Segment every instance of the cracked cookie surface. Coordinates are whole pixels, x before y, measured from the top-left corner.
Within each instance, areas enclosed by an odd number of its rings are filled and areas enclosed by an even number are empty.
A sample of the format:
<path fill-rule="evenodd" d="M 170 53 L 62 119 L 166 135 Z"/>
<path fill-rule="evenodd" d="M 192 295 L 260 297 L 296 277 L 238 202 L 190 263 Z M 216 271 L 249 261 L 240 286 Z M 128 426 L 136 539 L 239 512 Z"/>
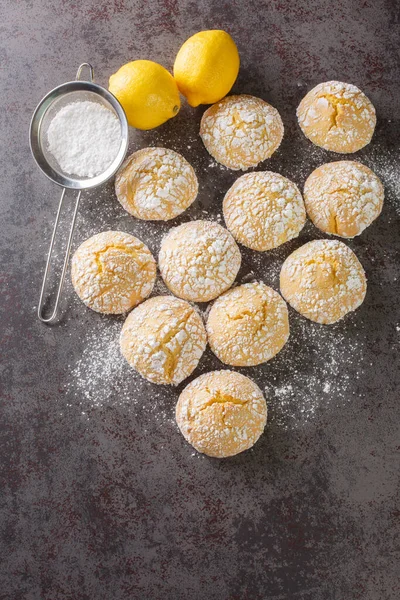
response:
<path fill-rule="evenodd" d="M 137 238 L 129 234 L 118 231 L 106 231 L 95 235 L 83 242 L 74 253 L 71 264 L 71 278 L 76 293 L 85 304 L 94 311 L 107 314 L 121 314 L 128 311 L 149 296 L 154 286 L 156 275 L 156 263 L 149 249 Z"/>
<path fill-rule="evenodd" d="M 127 318 L 121 331 L 120 342 L 121 352 L 130 365 L 145 378 L 154 383 L 177 385 L 192 373 L 196 367 L 206 347 L 206 334 L 202 319 L 194 307 L 187 302 L 170 296 L 158 296 L 149 299 L 133 310 Z"/>
<path fill-rule="evenodd" d="M 223 458 L 235 455 L 253 446 L 263 432 L 267 421 L 267 408 L 266 401 L 260 388 L 249 378 L 239 373 L 227 370 L 221 370 L 204 374 L 193 381 L 184 389 L 179 398 L 176 408 L 176 418 L 179 429 L 187 441 L 198 451 L 213 457 Z"/>
<path fill-rule="evenodd" d="M 214 302 L 209 313 L 206 326 L 210 348 L 224 364 L 235 366 L 253 366 L 266 362 L 272 358 L 283 348 L 289 337 L 289 324 L 287 307 L 285 302 L 275 290 L 260 282 L 245 284 L 227 291 Z"/>
<path fill-rule="evenodd" d="M 340 153 L 353 153 L 367 145 L 371 140 L 376 124 L 376 117 L 375 108 L 365 94 L 354 85 L 337 81 L 330 81 L 321 83 L 308 92 L 297 107 L 297 116 L 299 124 L 305 136 L 316 145 L 328 150 Z"/>
<path fill-rule="evenodd" d="M 211 156 L 221 164 L 233 170 L 246 170 L 257 165 L 272 155 L 277 149 L 282 141 L 284 130 L 282 121 L 278 111 L 272 106 L 260 98 L 244 94 L 228 96 L 206 110 L 201 120 L 200 135 L 207 150 Z"/>
<path fill-rule="evenodd" d="M 313 321 L 324 324 L 332 324 L 360 306 L 365 298 L 366 290 L 366 279 L 363 267 L 352 250 L 342 242 L 337 240 L 314 240 L 302 246 L 291 254 L 283 264 L 280 275 L 280 286 L 281 292 L 286 301 L 297 311 L 304 316 Z"/>
<path fill-rule="evenodd" d="M 266 171 L 245 174 L 237 179 L 225 195 L 223 202 L 223 212 L 226 226 L 238 242 L 256 251 L 264 251 L 272 249 L 298 236 L 305 223 L 306 215 L 304 204 L 300 191 L 294 183 L 277 173 Z"/>
<path fill-rule="evenodd" d="M 241 255 L 238 247 L 231 234 L 217 222 L 198 220 L 188 222 L 170 230 L 162 242 L 159 257 L 159 264 L 161 275 L 168 288 L 176 295 L 187 300 L 197 302 L 206 302 L 217 297 L 231 286 L 235 279 L 241 263 Z"/>
<path fill-rule="evenodd" d="M 171 220 L 186 210 L 195 200 L 198 190 L 198 182 L 194 169 L 184 157 L 175 151 L 165 148 L 151 147 L 153 148 L 144 148 L 132 154 L 124 163 L 116 176 L 115 187 L 117 198 L 125 210 L 137 218 L 145 220 Z"/>
<path fill-rule="evenodd" d="M 316 227 L 327 233 L 347 238 L 351 238 L 358 235 L 378 217 L 382 209 L 384 197 L 384 189 L 380 180 L 371 169 L 355 161 L 338 161 L 322 165 L 313 171 L 305 182 L 304 191 L 304 199 L 308 215 Z"/>

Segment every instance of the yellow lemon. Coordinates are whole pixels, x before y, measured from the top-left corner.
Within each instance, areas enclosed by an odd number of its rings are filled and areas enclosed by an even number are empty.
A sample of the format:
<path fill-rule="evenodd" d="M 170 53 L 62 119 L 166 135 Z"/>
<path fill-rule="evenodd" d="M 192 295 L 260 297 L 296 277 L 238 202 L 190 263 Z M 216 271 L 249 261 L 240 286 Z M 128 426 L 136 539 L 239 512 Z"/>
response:
<path fill-rule="evenodd" d="M 180 91 L 187 99 L 190 105 L 194 107 L 200 104 L 212 104 L 222 99 L 231 89 L 238 75 L 240 60 L 238 50 L 232 38 L 227 32 L 220 30 L 209 30 L 199 32 L 189 38 L 181 47 L 176 57 L 174 65 L 174 76 Z"/>
<path fill-rule="evenodd" d="M 180 100 L 178 87 L 172 75 L 163 67 L 159 64 L 148 60 L 136 60 L 123 65 L 109 80 L 109 89 L 120 102 L 125 111 L 129 124 L 136 128 L 144 130 L 155 128 L 176 115 L 180 108 Z"/>

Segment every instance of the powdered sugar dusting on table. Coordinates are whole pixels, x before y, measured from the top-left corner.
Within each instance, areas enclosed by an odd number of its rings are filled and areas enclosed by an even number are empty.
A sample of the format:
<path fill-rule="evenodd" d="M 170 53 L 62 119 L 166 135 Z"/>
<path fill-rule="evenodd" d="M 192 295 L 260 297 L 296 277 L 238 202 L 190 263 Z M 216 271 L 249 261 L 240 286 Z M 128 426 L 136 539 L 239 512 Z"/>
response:
<path fill-rule="evenodd" d="M 68 365 L 71 373 L 71 379 L 67 388 L 81 408 L 82 414 L 90 417 L 91 411 L 108 407 L 119 407 L 131 413 L 148 409 L 158 419 L 163 421 L 171 416 L 166 410 L 162 402 L 157 400 L 163 398 L 164 388 L 160 386 L 155 386 L 144 381 L 142 377 L 130 367 L 121 354 L 119 340 L 123 319 L 113 320 L 106 317 L 98 322 L 91 332 L 87 334 L 84 344 L 84 349 L 81 356 L 74 364 Z M 152 387 L 152 403 L 144 403 L 142 390 L 147 387 Z"/>
<path fill-rule="evenodd" d="M 272 360 L 258 367 L 241 369 L 242 373 L 255 381 L 264 391 L 268 405 L 268 427 L 283 430 L 310 427 L 322 422 L 325 414 L 339 411 L 358 395 L 358 380 L 363 378 L 370 365 L 365 363 L 364 349 L 367 324 L 358 310 L 335 325 L 324 326 L 310 322 L 290 309 L 290 338 L 284 349 Z M 149 422 L 159 424 L 174 421 L 175 405 L 182 387 L 199 374 L 224 367 L 207 348 L 194 374 L 177 389 L 148 383 L 130 368 L 119 352 L 119 337 L 124 319 L 119 317 L 97 317 L 83 344 L 84 350 L 79 360 L 70 365 L 71 377 L 69 388 L 71 402 L 78 403 L 87 416 L 101 408 L 122 410 L 126 414 L 149 413 Z M 127 214 L 116 200 L 112 182 L 86 194 L 79 219 L 76 244 L 99 231 L 110 229 L 126 231 L 140 238 L 157 256 L 163 238 L 172 227 L 194 219 L 219 221 L 222 225 L 222 198 L 238 175 L 210 159 L 193 126 L 182 138 L 170 138 L 167 129 L 131 134 L 132 151 L 151 145 L 171 147 L 185 156 L 196 170 L 200 182 L 198 198 L 180 218 L 169 223 L 137 220 Z M 299 238 L 268 252 L 254 252 L 240 246 L 243 263 L 234 285 L 260 279 L 278 291 L 280 269 L 287 256 L 301 244 L 325 236 L 307 221 Z M 367 165 L 381 178 L 385 188 L 386 212 L 378 219 L 394 219 L 400 212 L 400 182 L 396 150 L 381 144 L 379 139 L 368 145 L 356 159 Z M 301 139 L 294 149 L 296 160 L 282 161 L 278 156 L 278 164 L 262 163 L 258 169 L 278 171 L 301 186 L 314 168 L 338 158 Z M 159 276 L 152 295 L 170 293 Z M 363 246 L 357 240 L 349 244 L 358 255 Z M 364 265 L 365 253 L 361 252 L 360 259 Z M 207 310 L 208 305 L 201 305 L 202 312 Z"/>
<path fill-rule="evenodd" d="M 357 328 L 356 316 L 349 317 L 346 333 L 339 323 L 330 327 L 312 323 L 301 317 L 291 313 L 291 334 L 286 348 L 269 363 L 240 371 L 260 385 L 263 380 L 269 382 L 263 387 L 269 411 L 268 422 L 284 430 L 291 430 L 310 425 L 325 411 L 339 409 L 350 401 L 358 381 L 363 375 L 365 368 L 364 361 L 362 328 Z M 101 317 L 84 339 L 84 349 L 80 358 L 69 366 L 71 377 L 67 390 L 81 407 L 82 414 L 89 418 L 93 411 L 109 407 L 122 409 L 127 413 L 135 415 L 144 411 L 151 413 L 151 418 L 157 422 L 174 421 L 175 404 L 180 392 L 167 386 L 158 386 L 147 382 L 129 366 L 121 354 L 119 344 L 119 338 L 124 318 Z M 208 351 L 192 378 L 201 373 L 225 367 Z M 313 361 L 313 356 L 326 356 L 324 363 Z M 151 389 L 151 402 L 144 398 Z M 351 375 L 347 368 L 351 361 Z"/>
<path fill-rule="evenodd" d="M 389 203 L 395 210 L 398 216 L 400 213 L 400 180 L 399 159 L 398 152 L 382 146 L 381 144 L 372 144 L 368 148 L 368 152 L 362 157 L 362 161 L 379 176 L 384 186 L 385 192 L 385 202 Z"/>
<path fill-rule="evenodd" d="M 352 400 L 358 380 L 364 375 L 363 335 L 355 326 L 356 318 L 348 319 L 347 334 L 339 325 L 327 326 L 315 324 L 297 316 L 291 321 L 292 327 L 291 336 L 286 353 L 275 369 L 265 390 L 271 417 L 277 426 L 290 429 L 300 427 L 315 420 L 322 411 L 338 409 Z M 313 360 L 314 356 L 327 357 L 323 362 Z"/>

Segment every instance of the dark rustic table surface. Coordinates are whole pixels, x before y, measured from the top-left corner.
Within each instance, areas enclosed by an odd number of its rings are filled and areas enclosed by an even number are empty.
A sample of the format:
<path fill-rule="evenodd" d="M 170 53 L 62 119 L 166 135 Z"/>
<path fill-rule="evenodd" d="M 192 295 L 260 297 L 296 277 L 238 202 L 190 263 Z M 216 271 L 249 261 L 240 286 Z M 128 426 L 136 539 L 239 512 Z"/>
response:
<path fill-rule="evenodd" d="M 246 600 L 394 600 L 400 597 L 398 540 L 399 526 L 399 268 L 400 178 L 398 170 L 400 128 L 399 3 L 388 0 L 338 0 L 200 1 L 2 0 L 1 5 L 0 78 L 1 310 L 0 525 L 1 529 L 0 600 Z M 46 327 L 37 320 L 36 307 L 59 191 L 34 165 L 28 145 L 29 120 L 37 103 L 52 87 L 74 78 L 77 67 L 83 60 L 93 63 L 97 82 L 107 86 L 108 77 L 127 61 L 146 57 L 171 68 L 179 45 L 195 31 L 220 27 L 230 32 L 240 48 L 241 70 L 233 91 L 258 95 L 278 107 L 285 125 L 285 138 L 278 152 L 258 168 L 277 170 L 301 185 L 314 167 L 339 157 L 315 147 L 299 132 L 294 109 L 307 90 L 323 80 L 338 79 L 358 85 L 377 108 L 378 124 L 372 143 L 353 157 L 375 169 L 386 187 L 386 201 L 381 217 L 357 239 L 348 241 L 366 269 L 369 289 L 363 307 L 334 326 L 317 326 L 290 310 L 291 338 L 283 351 L 265 366 L 240 370 L 254 379 L 266 393 L 270 419 L 265 433 L 252 450 L 231 459 L 218 460 L 199 455 L 183 440 L 174 422 L 174 406 L 180 390 L 151 385 L 132 371 L 118 355 L 118 336 L 123 319 L 98 315 L 83 307 L 68 282 L 64 290 L 61 322 Z M 221 219 L 221 197 L 239 174 L 216 165 L 197 136 L 203 108 L 193 109 L 184 104 L 178 117 L 152 132 L 130 131 L 130 150 L 149 145 L 164 145 L 182 153 L 195 167 L 201 187 L 195 204 L 172 225 L 196 218 Z M 169 224 L 142 223 L 129 216 L 116 201 L 112 183 L 84 194 L 74 244 L 103 229 L 120 229 L 138 235 L 156 253 Z M 243 248 L 243 265 L 237 281 L 259 278 L 277 289 L 280 264 L 296 246 L 322 236 L 309 222 L 299 238 L 270 253 L 257 254 Z M 192 377 L 222 365 L 208 350 Z M 158 279 L 156 293 L 165 291 Z"/>

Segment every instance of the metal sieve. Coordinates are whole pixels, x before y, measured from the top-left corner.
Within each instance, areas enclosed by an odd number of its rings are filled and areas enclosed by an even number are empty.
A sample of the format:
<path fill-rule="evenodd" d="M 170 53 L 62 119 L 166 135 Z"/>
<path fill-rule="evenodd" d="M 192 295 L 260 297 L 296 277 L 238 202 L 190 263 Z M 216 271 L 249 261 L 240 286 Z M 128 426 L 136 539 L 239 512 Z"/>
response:
<path fill-rule="evenodd" d="M 75 81 L 65 83 L 55 88 L 46 95 L 41 101 L 33 114 L 30 126 L 30 147 L 35 161 L 44 174 L 52 181 L 63 188 L 60 199 L 45 268 L 37 313 L 40 320 L 45 323 L 53 322 L 57 316 L 60 298 L 67 269 L 81 194 L 82 190 L 96 187 L 104 183 L 114 175 L 124 160 L 127 151 L 129 139 L 127 120 L 123 109 L 119 102 L 109 91 L 93 82 L 94 76 L 93 67 L 88 63 L 84 63 L 79 66 Z M 115 114 L 119 121 L 121 129 L 121 143 L 117 156 L 104 172 L 91 178 L 79 177 L 64 173 L 48 149 L 47 134 L 48 128 L 52 120 L 59 110 L 71 102 L 84 101 L 88 100 L 100 103 Z M 48 316 L 44 317 L 44 298 L 49 271 L 62 208 L 65 196 L 66 189 L 78 190 L 76 197 L 60 279 L 58 284 L 53 312 Z M 82 71 L 86 67 L 89 73 L 87 81 L 81 79 Z"/>

